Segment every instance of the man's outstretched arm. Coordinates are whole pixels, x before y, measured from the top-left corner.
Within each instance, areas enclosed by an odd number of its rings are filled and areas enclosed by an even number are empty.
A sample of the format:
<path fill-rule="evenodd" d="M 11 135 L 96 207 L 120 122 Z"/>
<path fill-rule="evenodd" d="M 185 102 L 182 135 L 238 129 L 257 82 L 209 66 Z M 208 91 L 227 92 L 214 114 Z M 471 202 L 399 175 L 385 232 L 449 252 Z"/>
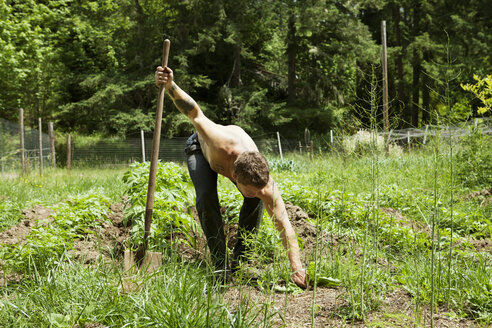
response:
<path fill-rule="evenodd" d="M 275 225 L 281 236 L 284 248 L 286 249 L 292 272 L 292 280 L 300 287 L 307 288 L 308 282 L 308 278 L 300 260 L 300 249 L 298 243 L 296 234 L 289 220 L 283 199 L 280 195 L 279 191 L 272 179 L 269 183 L 271 185 L 268 191 L 264 194 L 260 196 L 264 203 L 268 213 L 274 220 Z"/>

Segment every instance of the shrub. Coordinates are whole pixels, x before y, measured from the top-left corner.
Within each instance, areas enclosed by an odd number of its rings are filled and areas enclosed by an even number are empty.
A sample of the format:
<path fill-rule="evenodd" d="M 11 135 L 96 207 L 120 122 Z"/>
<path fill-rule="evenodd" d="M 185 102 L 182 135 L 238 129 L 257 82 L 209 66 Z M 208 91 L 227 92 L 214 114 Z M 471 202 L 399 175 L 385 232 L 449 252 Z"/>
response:
<path fill-rule="evenodd" d="M 354 135 L 343 139 L 342 147 L 345 154 L 350 155 L 365 155 L 374 153 L 381 154 L 385 152 L 386 143 L 385 142 L 384 137 L 365 130 L 360 130 Z M 397 156 L 401 154 L 403 150 L 398 146 L 390 143 L 390 154 Z"/>
<path fill-rule="evenodd" d="M 458 148 L 458 152 L 456 158 L 456 177 L 464 186 L 473 188 L 476 187 L 490 187 L 492 184 L 492 149 L 491 145 L 492 139 L 490 136 L 486 135 L 478 128 L 472 128 L 469 135 L 462 138 Z"/>
<path fill-rule="evenodd" d="M 284 171 L 296 172 L 299 168 L 297 163 L 294 160 L 290 159 L 289 159 L 272 158 L 268 160 L 270 170 L 273 171 L 279 172 Z"/>
<path fill-rule="evenodd" d="M 185 236 L 188 243 L 193 243 L 193 238 L 189 232 L 198 230 L 198 224 L 194 219 L 191 212 L 191 207 L 193 203 L 193 193 L 190 193 L 191 185 L 189 176 L 184 171 L 182 167 L 175 163 L 171 162 L 163 163 L 159 162 L 157 167 L 156 186 L 154 197 L 153 218 L 150 234 L 150 248 L 162 246 L 167 243 L 166 239 L 177 233 L 181 233 Z M 131 244 L 135 246 L 142 244 L 144 232 L 144 222 L 149 172 L 149 162 L 132 164 L 130 168 L 123 176 L 123 180 L 127 186 L 126 192 L 130 206 L 125 212 L 125 224 L 131 223 Z"/>

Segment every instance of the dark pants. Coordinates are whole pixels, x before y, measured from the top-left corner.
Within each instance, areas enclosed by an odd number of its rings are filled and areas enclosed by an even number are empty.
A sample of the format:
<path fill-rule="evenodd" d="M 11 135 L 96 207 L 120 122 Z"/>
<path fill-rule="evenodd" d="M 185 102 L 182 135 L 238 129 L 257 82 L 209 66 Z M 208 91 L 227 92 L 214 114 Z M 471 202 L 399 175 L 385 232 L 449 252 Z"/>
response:
<path fill-rule="evenodd" d="M 188 170 L 196 191 L 196 206 L 202 228 L 205 234 L 212 258 L 213 265 L 219 270 L 227 268 L 226 257 L 227 252 L 226 247 L 223 221 L 222 219 L 217 191 L 217 173 L 213 171 L 201 151 L 196 132 L 187 141 L 185 150 L 187 157 Z M 245 248 L 243 234 L 245 232 L 255 232 L 259 226 L 264 212 L 264 206 L 262 201 L 258 198 L 245 198 L 240 211 L 239 218 L 237 242 L 234 249 L 233 256 L 234 263 L 243 255 Z"/>

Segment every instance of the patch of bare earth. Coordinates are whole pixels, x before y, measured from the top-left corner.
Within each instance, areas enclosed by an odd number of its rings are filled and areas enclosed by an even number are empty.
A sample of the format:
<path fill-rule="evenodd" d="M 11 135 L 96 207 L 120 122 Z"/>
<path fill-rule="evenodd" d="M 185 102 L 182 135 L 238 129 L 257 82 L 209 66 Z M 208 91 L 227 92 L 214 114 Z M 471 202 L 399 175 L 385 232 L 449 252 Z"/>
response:
<path fill-rule="evenodd" d="M 94 231 L 94 234 L 89 234 L 85 235 L 85 238 L 76 240 L 72 249 L 67 252 L 75 259 L 81 261 L 86 264 L 94 263 L 100 256 L 103 256 L 105 260 L 110 261 L 114 259 L 118 259 L 121 260 L 124 250 L 124 241 L 128 239 L 130 235 L 129 232 L 130 228 L 124 226 L 123 222 L 124 212 L 124 206 L 121 202 L 117 204 L 112 204 L 110 208 L 111 210 L 107 213 L 108 221 L 102 221 L 99 229 Z"/>
<path fill-rule="evenodd" d="M 484 189 L 480 191 L 473 192 L 469 194 L 464 196 L 463 199 L 468 201 L 473 200 L 479 202 L 480 206 L 484 206 L 491 205 L 492 203 L 492 188 L 488 188 L 490 189 Z"/>
<path fill-rule="evenodd" d="M 53 215 L 53 211 L 40 205 L 37 205 L 32 208 L 22 211 L 23 219 L 16 225 L 7 230 L 0 232 L 0 243 L 8 245 L 17 244 L 24 244 L 27 236 L 31 231 L 33 226 L 40 224 L 50 224 L 53 220 L 51 216 Z"/>
<path fill-rule="evenodd" d="M 237 286 L 226 291 L 224 297 L 232 311 L 238 311 L 240 307 L 249 309 L 250 314 L 258 314 L 256 321 L 261 322 L 267 312 L 267 316 L 271 316 L 271 322 L 274 327 L 287 327 L 291 328 L 304 327 L 425 327 L 430 326 L 430 314 L 428 308 L 421 309 L 416 313 L 410 296 L 404 289 L 398 289 L 386 295 L 378 311 L 371 312 L 364 321 L 360 320 L 354 321 L 342 319 L 342 314 L 349 312 L 345 298 L 343 288 L 325 288 L 321 287 L 316 289 L 314 300 L 314 325 L 312 326 L 313 290 L 309 290 L 297 295 L 282 293 L 273 293 L 269 295 L 265 292 L 250 286 Z M 438 328 L 453 327 L 458 328 L 477 327 L 476 323 L 471 320 L 452 318 L 446 314 L 445 309 L 439 309 L 434 315 L 434 327 Z"/>
<path fill-rule="evenodd" d="M 41 224 L 50 224 L 52 221 L 51 215 L 53 214 L 53 211 L 40 205 L 37 205 L 30 209 L 22 211 L 23 219 L 16 225 L 4 231 L 0 232 L 0 244 L 7 245 L 11 245 L 18 244 L 22 245 L 26 242 L 26 238 L 32 230 L 32 227 Z M 18 274 L 5 274 L 2 268 L 4 264 L 0 258 L 0 286 L 2 286 L 9 281 L 19 281 L 22 277 Z"/>

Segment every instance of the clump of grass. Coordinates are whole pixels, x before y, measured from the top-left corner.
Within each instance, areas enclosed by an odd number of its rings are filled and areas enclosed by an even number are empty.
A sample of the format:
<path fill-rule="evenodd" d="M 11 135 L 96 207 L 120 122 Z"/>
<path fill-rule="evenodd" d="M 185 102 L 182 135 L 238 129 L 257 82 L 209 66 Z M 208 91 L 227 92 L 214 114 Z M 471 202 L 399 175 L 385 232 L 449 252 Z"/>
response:
<path fill-rule="evenodd" d="M 213 292 L 216 288 L 208 277 L 208 271 L 178 260 L 164 263 L 160 270 L 151 275 L 138 277 L 140 287 L 133 291 L 125 291 L 124 282 L 117 267 L 100 262 L 94 267 L 86 267 L 76 263 L 68 263 L 61 261 L 59 266 L 47 269 L 47 274 L 39 274 L 34 277 L 3 289 L 3 294 L 0 298 L 0 327 L 24 327 L 28 326 L 47 327 L 68 327 L 98 324 L 110 327 L 143 326 L 182 327 L 253 327 L 260 311 L 258 305 L 243 303 L 240 311 L 229 310 L 221 294 Z"/>

